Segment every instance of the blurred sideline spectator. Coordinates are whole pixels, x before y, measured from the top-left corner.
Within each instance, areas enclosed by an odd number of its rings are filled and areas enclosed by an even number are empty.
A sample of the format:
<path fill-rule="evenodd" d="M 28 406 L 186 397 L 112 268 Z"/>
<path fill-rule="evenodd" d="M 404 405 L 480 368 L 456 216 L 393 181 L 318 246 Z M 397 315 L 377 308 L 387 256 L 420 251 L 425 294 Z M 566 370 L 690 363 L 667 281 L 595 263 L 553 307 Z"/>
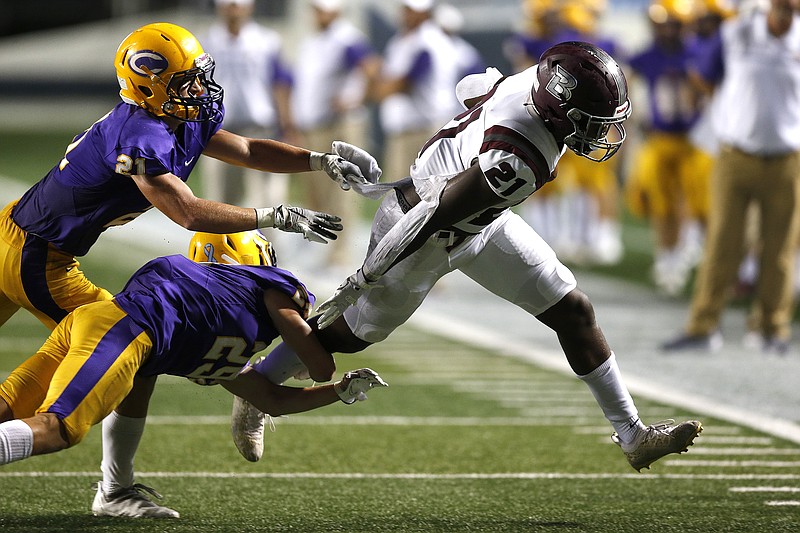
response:
<path fill-rule="evenodd" d="M 468 75 L 473 74 L 483 73 L 487 66 L 479 50 L 465 39 L 461 34 L 464 24 L 464 17 L 460 10 L 451 4 L 439 4 L 434 11 L 434 20 L 451 40 L 455 54 L 452 59 L 456 64 L 455 78 L 456 82 Z M 454 116 L 464 110 L 460 103 L 454 100 L 454 106 L 450 114 Z"/>
<path fill-rule="evenodd" d="M 434 0 L 402 0 L 400 29 L 390 39 L 384 52 L 382 72 L 371 95 L 379 104 L 380 125 L 385 135 L 384 157 L 381 162 L 384 176 L 394 180 L 407 176 L 419 150 L 433 133 L 451 118 L 450 112 L 457 105 L 454 88 L 457 82 L 457 65 L 454 60 L 455 50 L 451 40 L 432 19 Z"/>
<path fill-rule="evenodd" d="M 262 138 L 283 138 L 292 144 L 296 142 L 289 106 L 292 79 L 291 74 L 281 56 L 282 44 L 278 33 L 253 21 L 254 0 L 216 0 L 217 18 L 202 41 L 206 50 L 216 61 L 215 79 L 224 87 L 225 129 L 244 136 Z M 210 158 L 203 158 L 203 172 L 206 196 L 210 199 L 236 204 L 275 205 L 286 202 L 288 198 L 288 175 L 270 174 L 225 164 Z"/>
<path fill-rule="evenodd" d="M 690 316 L 683 333 L 661 346 L 667 352 L 691 349 L 715 350 L 721 347 L 720 319 L 731 293 L 744 252 L 746 217 L 749 206 L 755 205 L 759 213 L 759 274 L 745 340 L 758 346 L 762 351 L 783 354 L 788 351 L 793 304 L 793 279 L 795 252 L 800 232 L 800 218 L 797 207 L 800 202 L 800 64 L 796 59 L 800 54 L 800 18 L 797 0 L 771 0 L 768 8 L 744 12 L 722 24 L 719 50 L 699 72 L 712 83 L 725 71 L 719 87 L 719 111 L 713 115 L 714 131 L 721 145 L 712 177 L 708 232 L 690 309 Z"/>
<path fill-rule="evenodd" d="M 322 152 L 330 152 L 332 140 L 343 140 L 358 146 L 367 145 L 367 110 L 364 104 L 365 97 L 380 72 L 380 58 L 374 51 L 364 34 L 341 16 L 343 0 L 311 0 L 315 33 L 301 41 L 293 70 L 295 78 L 291 101 L 291 111 L 305 147 Z M 338 239 L 329 244 L 327 266 L 349 267 L 355 229 L 359 216 L 360 196 L 353 194 L 342 194 L 335 182 L 302 179 L 294 182 L 304 184 L 304 199 L 303 204 L 316 210 L 332 213 L 341 217 L 347 229 L 340 234 Z"/>
<path fill-rule="evenodd" d="M 638 107 L 640 117 L 647 117 L 641 124 L 643 140 L 634 155 L 626 186 L 627 203 L 632 213 L 648 220 L 654 235 L 654 262 L 652 275 L 657 288 L 669 295 L 677 295 L 682 292 L 697 261 L 697 253 L 690 244 L 697 238 L 686 239 L 694 227 L 704 227 L 708 209 L 708 185 L 712 162 L 711 156 L 693 144 L 689 134 L 701 113 L 704 97 L 690 78 L 693 51 L 689 44 L 695 14 L 692 4 L 678 0 L 653 0 L 647 10 L 652 36 L 652 44 L 629 58 L 630 72 L 642 80 L 647 89 L 647 105 Z"/>

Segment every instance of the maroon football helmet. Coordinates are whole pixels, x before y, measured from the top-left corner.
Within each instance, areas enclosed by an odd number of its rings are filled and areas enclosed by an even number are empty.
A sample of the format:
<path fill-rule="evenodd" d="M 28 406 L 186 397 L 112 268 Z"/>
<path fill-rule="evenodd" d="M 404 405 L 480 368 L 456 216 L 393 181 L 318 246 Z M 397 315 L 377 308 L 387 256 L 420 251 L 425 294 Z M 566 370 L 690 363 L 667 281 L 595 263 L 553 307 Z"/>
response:
<path fill-rule="evenodd" d="M 629 116 L 631 111 L 626 79 L 620 67 L 610 55 L 596 46 L 589 43 L 576 41 L 556 44 L 542 54 L 537 70 L 537 78 L 531 91 L 532 102 L 535 109 L 556 138 L 577 154 L 595 161 L 604 161 L 610 158 L 620 147 L 626 135 L 623 123 Z"/>

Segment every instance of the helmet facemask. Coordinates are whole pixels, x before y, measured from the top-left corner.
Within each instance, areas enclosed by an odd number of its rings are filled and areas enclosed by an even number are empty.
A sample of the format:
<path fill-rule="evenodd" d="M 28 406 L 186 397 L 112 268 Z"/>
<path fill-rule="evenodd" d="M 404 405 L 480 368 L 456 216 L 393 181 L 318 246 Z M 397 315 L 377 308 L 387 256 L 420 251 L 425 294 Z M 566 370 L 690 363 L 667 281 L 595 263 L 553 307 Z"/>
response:
<path fill-rule="evenodd" d="M 215 64 L 211 56 L 206 53 L 195 59 L 195 67 L 191 69 L 174 73 L 166 84 L 167 101 L 161 107 L 165 115 L 187 122 L 202 122 L 206 121 L 221 122 L 222 114 L 213 104 L 222 100 L 223 88 L 213 80 L 213 75 Z"/>
<path fill-rule="evenodd" d="M 620 110 L 619 116 L 614 118 L 594 116 L 576 108 L 569 110 L 566 115 L 574 127 L 574 132 L 564 137 L 564 144 L 574 152 L 593 161 L 600 162 L 610 159 L 620 148 L 626 137 L 626 132 L 623 123 L 630 115 L 630 105 L 626 105 L 624 109 Z"/>

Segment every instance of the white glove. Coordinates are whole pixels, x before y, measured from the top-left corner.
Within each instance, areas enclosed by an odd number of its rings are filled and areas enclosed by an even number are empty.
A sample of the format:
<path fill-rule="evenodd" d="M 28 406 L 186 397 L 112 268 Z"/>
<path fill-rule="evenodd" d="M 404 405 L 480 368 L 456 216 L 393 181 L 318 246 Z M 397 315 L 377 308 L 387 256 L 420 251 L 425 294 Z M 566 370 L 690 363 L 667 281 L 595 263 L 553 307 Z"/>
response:
<path fill-rule="evenodd" d="M 359 167 L 355 164 L 336 154 L 315 152 L 311 151 L 309 161 L 311 170 L 322 170 L 326 172 L 330 178 L 336 182 L 342 190 L 348 191 L 351 187 L 351 182 L 367 183 Z"/>
<path fill-rule="evenodd" d="M 324 302 L 317 308 L 317 312 L 322 314 L 317 323 L 319 329 L 324 329 L 334 322 L 344 311 L 348 307 L 354 304 L 362 294 L 377 286 L 375 282 L 367 281 L 360 268 L 356 273 L 348 277 L 337 289 L 334 295 Z"/>
<path fill-rule="evenodd" d="M 373 184 L 377 183 L 380 179 L 382 172 L 375 158 L 366 151 L 360 148 L 342 141 L 333 141 L 332 146 L 333 152 L 338 155 L 357 166 L 361 170 L 361 175 L 368 183 Z"/>
<path fill-rule="evenodd" d="M 368 391 L 375 387 L 388 387 L 388 385 L 376 372 L 368 368 L 346 372 L 342 380 L 334 384 L 334 389 L 342 402 L 349 405 L 357 401 L 363 401 L 367 399 L 366 391 Z"/>
<path fill-rule="evenodd" d="M 325 244 L 330 240 L 336 240 L 337 236 L 334 232 L 342 230 L 341 218 L 330 214 L 297 207 L 280 205 L 273 208 L 256 208 L 257 228 L 271 227 L 288 232 L 302 233 L 307 240 Z"/>

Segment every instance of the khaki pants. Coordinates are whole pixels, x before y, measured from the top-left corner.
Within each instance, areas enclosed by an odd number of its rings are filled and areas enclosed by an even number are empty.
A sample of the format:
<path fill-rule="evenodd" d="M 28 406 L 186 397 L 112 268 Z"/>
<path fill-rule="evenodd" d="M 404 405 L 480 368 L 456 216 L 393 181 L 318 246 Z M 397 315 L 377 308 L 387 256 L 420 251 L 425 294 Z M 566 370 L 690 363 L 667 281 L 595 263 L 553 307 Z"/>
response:
<path fill-rule="evenodd" d="M 380 161 L 383 172 L 383 181 L 393 181 L 398 180 L 410 175 L 410 168 L 419 152 L 428 140 L 437 130 L 419 130 L 387 135 L 383 161 Z"/>
<path fill-rule="evenodd" d="M 709 221 L 703 260 L 700 266 L 692 301 L 687 334 L 707 334 L 717 328 L 724 308 L 730 296 L 745 249 L 746 218 L 748 207 L 753 204 L 759 213 L 758 245 L 760 249 L 759 274 L 749 328 L 767 337 L 789 338 L 793 302 L 793 275 L 796 246 L 800 235 L 800 152 L 771 157 L 753 156 L 728 146 L 722 146 L 712 176 Z"/>
<path fill-rule="evenodd" d="M 295 176 L 295 184 L 302 184 L 303 198 L 299 203 L 304 207 L 340 216 L 345 229 L 338 233 L 338 238 L 327 245 L 329 253 L 327 259 L 331 266 L 356 267 L 359 259 L 354 243 L 359 234 L 357 231 L 363 198 L 353 191 L 343 191 L 338 184 L 322 173 Z M 363 120 L 346 119 L 324 127 L 303 131 L 305 148 L 322 152 L 332 152 L 331 143 L 337 139 L 364 148 L 365 132 L 366 125 Z"/>

